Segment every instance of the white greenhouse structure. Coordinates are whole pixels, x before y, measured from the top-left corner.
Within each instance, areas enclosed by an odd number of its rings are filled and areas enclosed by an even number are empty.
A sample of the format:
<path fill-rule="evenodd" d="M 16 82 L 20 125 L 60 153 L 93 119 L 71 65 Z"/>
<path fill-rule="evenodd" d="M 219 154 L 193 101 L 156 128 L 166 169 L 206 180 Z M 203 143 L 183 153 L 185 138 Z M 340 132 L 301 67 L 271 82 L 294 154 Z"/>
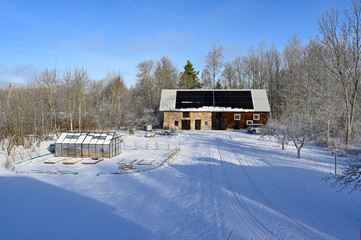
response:
<path fill-rule="evenodd" d="M 114 132 L 63 132 L 58 139 L 55 144 L 55 157 L 87 157 L 110 158 L 120 154 L 121 146 L 121 142 L 119 136 Z"/>

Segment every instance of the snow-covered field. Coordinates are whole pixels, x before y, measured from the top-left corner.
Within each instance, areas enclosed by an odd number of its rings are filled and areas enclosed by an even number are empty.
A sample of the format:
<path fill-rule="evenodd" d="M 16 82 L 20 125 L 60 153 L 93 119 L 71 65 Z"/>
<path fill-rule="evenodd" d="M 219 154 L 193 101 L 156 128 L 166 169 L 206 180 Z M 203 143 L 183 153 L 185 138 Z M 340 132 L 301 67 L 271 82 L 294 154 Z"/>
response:
<path fill-rule="evenodd" d="M 257 136 L 238 131 L 186 131 L 172 136 L 158 136 L 148 139 L 141 135 L 125 137 L 125 148 L 119 156 L 105 160 L 95 165 L 85 165 L 80 162 L 68 166 L 61 162 L 54 164 L 43 164 L 43 158 L 15 165 L 14 172 L 8 172 L 3 169 L 4 156 L 0 160 L 0 239 L 168 239 L 227 239 L 231 232 L 230 239 L 359 239 L 361 226 L 361 191 L 350 194 L 346 191 L 338 192 L 321 179 L 333 171 L 334 157 L 325 149 L 311 145 L 301 152 L 301 159 L 296 158 L 295 148 L 289 145 L 284 152 L 274 143 L 267 141 L 259 141 Z M 120 169 L 119 162 L 130 163 L 134 161 L 133 166 L 140 171 L 126 174 L 108 174 L 127 172 Z M 178 146 L 182 149 L 172 162 L 161 165 L 173 152 Z M 39 154 L 46 153 L 47 142 Z M 139 165 L 140 160 L 146 163 L 152 165 Z M 76 174 L 60 174 L 65 172 L 76 172 Z M 45 158 L 55 160 L 54 156 Z"/>

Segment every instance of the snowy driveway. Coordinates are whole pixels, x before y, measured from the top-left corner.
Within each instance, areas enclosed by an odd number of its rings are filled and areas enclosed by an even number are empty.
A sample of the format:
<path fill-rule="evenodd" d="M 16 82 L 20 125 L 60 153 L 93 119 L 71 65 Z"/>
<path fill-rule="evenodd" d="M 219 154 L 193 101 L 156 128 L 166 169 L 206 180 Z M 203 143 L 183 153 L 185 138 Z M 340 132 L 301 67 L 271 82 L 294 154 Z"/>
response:
<path fill-rule="evenodd" d="M 178 141 L 181 145 L 181 152 L 172 164 L 148 173 L 128 175 L 108 175 L 96 176 L 87 174 L 55 176 L 6 173 L 0 175 L 0 235 L 2 239 L 174 239 L 226 239 L 232 231 L 231 239 L 358 239 L 361 226 L 361 192 L 349 194 L 345 192 L 338 192 L 320 179 L 332 171 L 333 157 L 324 149 L 312 146 L 301 153 L 301 159 L 297 159 L 295 150 L 290 145 L 284 152 L 274 143 L 266 141 L 259 141 L 257 136 L 237 131 L 186 131 L 173 138 L 159 138 L 159 141 Z"/>

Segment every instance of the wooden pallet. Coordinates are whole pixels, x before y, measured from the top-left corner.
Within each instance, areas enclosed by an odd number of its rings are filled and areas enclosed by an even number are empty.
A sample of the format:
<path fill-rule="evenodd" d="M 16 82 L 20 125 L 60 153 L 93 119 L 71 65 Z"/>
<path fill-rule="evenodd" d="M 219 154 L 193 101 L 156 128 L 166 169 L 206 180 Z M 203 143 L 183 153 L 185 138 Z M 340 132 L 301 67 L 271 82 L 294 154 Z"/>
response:
<path fill-rule="evenodd" d="M 71 162 L 70 161 L 68 162 L 63 162 L 64 165 L 71 165 L 75 164 L 84 160 L 84 158 L 82 159 Z"/>
<path fill-rule="evenodd" d="M 103 161 L 105 159 L 100 159 L 96 160 L 87 160 L 83 162 L 82 163 L 82 164 L 87 165 L 94 165 L 98 163 Z"/>
<path fill-rule="evenodd" d="M 132 170 L 137 169 L 132 165 L 125 165 L 119 169 L 124 170 L 128 171 L 126 170 Z"/>
<path fill-rule="evenodd" d="M 119 165 L 124 165 L 122 166 L 127 165 L 131 165 L 137 161 L 137 159 L 134 160 L 130 163 L 128 164 L 124 162 L 123 161 L 123 160 L 116 163 Z"/>
<path fill-rule="evenodd" d="M 38 160 L 38 162 L 44 162 L 49 160 L 51 158 L 44 158 L 46 159 Z"/>
<path fill-rule="evenodd" d="M 70 158 L 63 158 L 65 159 L 61 159 L 56 161 L 45 161 L 44 164 L 54 164 L 68 160 Z"/>
<path fill-rule="evenodd" d="M 151 165 L 157 161 L 155 160 L 154 160 L 149 163 L 144 163 L 143 164 L 144 160 L 142 160 L 137 164 L 140 165 Z"/>

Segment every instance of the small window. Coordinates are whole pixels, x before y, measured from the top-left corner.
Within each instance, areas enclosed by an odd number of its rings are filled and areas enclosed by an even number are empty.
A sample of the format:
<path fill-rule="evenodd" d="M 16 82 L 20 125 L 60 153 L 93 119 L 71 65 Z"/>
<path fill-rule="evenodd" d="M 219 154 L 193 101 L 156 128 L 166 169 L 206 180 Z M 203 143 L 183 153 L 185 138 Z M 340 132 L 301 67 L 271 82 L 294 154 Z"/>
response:
<path fill-rule="evenodd" d="M 234 114 L 234 120 L 240 120 L 241 119 L 241 115 L 239 114 Z"/>
<path fill-rule="evenodd" d="M 253 120 L 260 120 L 260 114 L 253 114 Z"/>
<path fill-rule="evenodd" d="M 208 126 L 209 122 L 208 120 L 205 120 L 204 123 L 205 126 Z"/>
<path fill-rule="evenodd" d="M 247 120 L 246 123 L 248 125 L 252 125 L 253 124 L 253 120 Z"/>
<path fill-rule="evenodd" d="M 175 126 L 178 126 L 179 125 L 178 121 L 175 121 Z"/>
<path fill-rule="evenodd" d="M 190 116 L 190 112 L 183 112 L 183 117 L 185 118 L 189 118 Z"/>

